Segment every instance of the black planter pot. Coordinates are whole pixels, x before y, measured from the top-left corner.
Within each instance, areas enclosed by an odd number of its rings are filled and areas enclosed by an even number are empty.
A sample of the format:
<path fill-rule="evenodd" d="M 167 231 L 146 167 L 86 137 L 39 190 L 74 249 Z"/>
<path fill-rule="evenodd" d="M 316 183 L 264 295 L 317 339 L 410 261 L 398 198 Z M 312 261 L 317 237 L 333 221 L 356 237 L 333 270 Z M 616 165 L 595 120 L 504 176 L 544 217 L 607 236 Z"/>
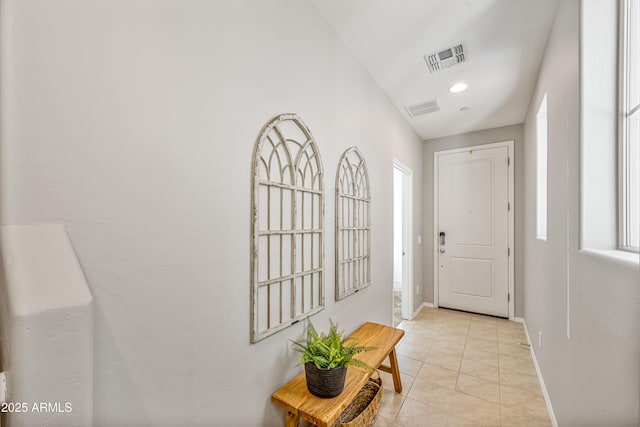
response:
<path fill-rule="evenodd" d="M 309 362 L 305 364 L 305 370 L 307 386 L 310 392 L 317 397 L 328 398 L 334 397 L 340 394 L 344 387 L 347 368 L 345 367 L 341 367 L 330 369 L 322 369 L 318 368 L 312 363 Z"/>

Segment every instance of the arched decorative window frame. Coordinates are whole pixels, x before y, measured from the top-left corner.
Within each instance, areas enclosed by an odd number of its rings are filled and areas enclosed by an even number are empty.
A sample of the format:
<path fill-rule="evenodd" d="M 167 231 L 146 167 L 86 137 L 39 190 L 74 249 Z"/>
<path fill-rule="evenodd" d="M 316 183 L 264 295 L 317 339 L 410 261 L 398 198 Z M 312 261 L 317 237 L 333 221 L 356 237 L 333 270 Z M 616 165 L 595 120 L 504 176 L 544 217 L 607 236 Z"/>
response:
<path fill-rule="evenodd" d="M 255 144 L 252 163 L 251 232 L 251 342 L 255 343 L 324 309 L 324 171 L 316 141 L 308 128 L 296 113 L 288 113 L 277 116 L 264 126 Z M 279 285 L 278 321 L 273 324 L 271 285 Z M 267 287 L 266 329 L 261 326 L 262 316 L 260 301 L 260 289 Z M 276 201 L 275 212 L 280 212 L 279 223 L 275 227 L 271 226 L 274 209 L 271 205 L 272 190 L 280 194 L 278 209 Z M 286 127 L 294 124 L 304 137 L 304 141 L 297 141 L 286 134 Z M 280 180 L 272 180 L 270 168 L 274 158 L 279 168 Z M 271 251 L 271 242 L 273 237 L 281 242 L 279 250 Z M 265 145 L 271 146 L 268 163 L 263 156 Z M 266 218 L 259 217 L 266 212 L 260 208 L 260 201 L 267 202 Z M 274 264 L 279 266 L 278 274 L 271 274 L 270 269 Z M 285 206 L 285 192 L 289 193 L 289 206 Z M 283 264 L 288 265 L 288 274 L 283 274 Z M 310 298 L 310 307 L 305 306 L 305 298 Z M 290 147 L 298 147 L 297 153 L 291 153 Z M 286 251 L 282 242 L 290 239 Z M 305 288 L 309 284 L 311 291 L 305 296 Z M 261 245 L 261 238 L 266 239 L 268 245 Z M 282 291 L 285 283 L 289 284 L 289 290 Z M 261 171 L 266 172 L 268 180 L 260 175 Z M 279 257 L 274 263 L 273 257 Z"/>
<path fill-rule="evenodd" d="M 371 200 L 368 171 L 365 159 L 356 146 L 346 149 L 339 161 L 336 174 L 335 231 L 335 299 L 339 301 L 369 286 L 371 282 Z M 345 187 L 350 190 L 344 192 Z M 349 178 L 350 182 L 344 180 Z"/>

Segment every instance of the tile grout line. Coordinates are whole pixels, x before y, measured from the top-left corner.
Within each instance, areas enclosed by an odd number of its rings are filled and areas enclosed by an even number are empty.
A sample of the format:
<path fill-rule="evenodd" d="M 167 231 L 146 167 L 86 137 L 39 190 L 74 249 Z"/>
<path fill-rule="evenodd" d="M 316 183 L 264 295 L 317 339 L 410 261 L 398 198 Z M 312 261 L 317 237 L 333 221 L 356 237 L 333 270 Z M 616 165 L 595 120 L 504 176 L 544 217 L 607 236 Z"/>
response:
<path fill-rule="evenodd" d="M 412 390 L 416 383 L 419 377 L 419 373 L 426 367 L 429 362 L 429 355 L 431 351 L 435 351 L 433 347 L 442 338 L 450 337 L 446 327 L 442 329 L 445 326 L 450 325 L 447 321 L 453 320 L 456 325 L 453 329 L 459 328 L 460 324 L 457 318 L 449 317 L 439 318 L 435 315 L 434 317 L 420 318 L 416 324 L 412 325 L 411 329 L 407 334 L 407 338 L 413 338 L 417 336 L 412 332 L 418 332 L 417 328 L 421 325 L 428 325 L 435 326 L 436 337 L 427 336 L 432 339 L 426 340 L 425 347 L 421 347 L 427 351 L 419 360 L 408 356 L 402 356 L 405 358 L 417 362 L 418 364 L 414 381 L 408 389 L 407 394 L 403 396 L 401 404 L 392 421 L 390 422 L 399 423 L 399 417 L 408 399 L 408 395 Z M 471 349 L 470 345 L 473 338 L 472 333 L 472 329 L 474 316 L 470 315 L 466 324 L 466 330 L 464 343 L 460 357 L 460 363 L 457 368 L 453 392 L 462 394 L 482 400 L 488 403 L 497 403 L 491 400 L 461 391 L 457 388 L 462 371 L 462 364 L 465 358 L 467 348 Z M 502 389 L 501 358 L 502 354 L 500 346 L 502 341 L 500 337 L 500 323 L 494 322 L 490 329 L 495 335 L 495 340 L 497 361 L 498 387 L 498 396 L 497 400 L 499 409 L 498 413 L 499 415 L 496 425 L 502 425 L 503 421 L 502 412 L 503 412 L 502 395 Z M 512 359 L 519 362 L 520 358 L 511 354 L 504 354 L 507 361 Z M 449 418 L 457 415 L 451 412 L 452 407 L 450 406 L 447 412 L 447 425 L 449 422 Z M 481 377 L 475 377 L 485 383 L 491 383 L 493 382 Z M 481 326 L 477 332 L 481 334 L 486 332 L 484 327 Z M 514 369 L 514 373 L 520 375 L 526 375 L 518 369 Z M 526 327 L 522 324 L 521 327 L 526 337 L 527 332 Z M 412 401 L 425 405 L 421 400 L 411 399 Z M 523 391 L 527 391 L 525 388 L 515 387 Z M 482 364 L 488 364 L 483 360 L 478 362 Z M 453 353 L 441 352 L 452 356 Z M 510 334 L 510 330 L 506 330 L 506 335 Z M 439 365 L 434 366 L 446 369 Z M 457 330 L 455 335 L 458 336 Z M 477 338 L 482 340 L 482 337 Z M 428 404 L 426 406 L 433 406 Z M 549 415 L 547 410 L 547 417 Z"/>
<path fill-rule="evenodd" d="M 471 320 L 469 320 L 469 324 L 467 327 L 467 334 L 465 338 L 465 342 L 461 357 L 460 363 L 458 367 L 458 372 L 456 378 L 456 383 L 454 387 L 454 392 L 459 392 L 458 389 L 458 383 L 461 372 L 462 364 L 464 360 L 464 356 L 466 349 L 470 333 L 471 333 Z M 451 406 L 449 409 L 449 414 L 451 414 Z M 448 423 L 448 417 L 447 419 L 447 425 Z"/>

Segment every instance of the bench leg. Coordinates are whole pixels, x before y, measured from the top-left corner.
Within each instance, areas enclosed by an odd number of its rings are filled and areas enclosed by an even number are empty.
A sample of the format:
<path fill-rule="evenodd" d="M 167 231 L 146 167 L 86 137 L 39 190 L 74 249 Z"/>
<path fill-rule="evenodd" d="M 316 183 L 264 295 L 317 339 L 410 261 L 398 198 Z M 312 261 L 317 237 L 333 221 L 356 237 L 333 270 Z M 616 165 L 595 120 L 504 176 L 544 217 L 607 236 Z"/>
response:
<path fill-rule="evenodd" d="M 394 383 L 394 388 L 397 393 L 402 393 L 402 387 L 400 373 L 397 360 L 396 352 L 395 348 L 389 353 L 389 357 L 391 372 Z"/>
<path fill-rule="evenodd" d="M 291 413 L 292 412 L 287 412 L 286 419 L 286 427 L 298 427 L 299 421 L 299 415 Z"/>

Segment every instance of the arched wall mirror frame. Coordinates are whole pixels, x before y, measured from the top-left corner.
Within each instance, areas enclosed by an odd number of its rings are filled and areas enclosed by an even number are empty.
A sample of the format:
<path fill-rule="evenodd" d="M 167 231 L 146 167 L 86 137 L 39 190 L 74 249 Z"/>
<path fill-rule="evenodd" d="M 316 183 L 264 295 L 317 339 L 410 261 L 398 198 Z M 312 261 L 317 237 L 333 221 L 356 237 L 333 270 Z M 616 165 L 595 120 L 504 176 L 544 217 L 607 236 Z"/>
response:
<path fill-rule="evenodd" d="M 336 247 L 335 251 L 336 261 L 335 268 L 336 300 L 341 300 L 370 285 L 371 281 L 371 226 L 370 207 L 371 201 L 367 165 L 360 151 L 355 147 L 350 147 L 343 154 L 339 162 L 336 177 L 336 234 L 335 239 Z"/>
<path fill-rule="evenodd" d="M 295 114 L 282 114 L 267 123 L 260 134 L 254 148 L 252 171 L 251 272 L 251 342 L 256 342 L 324 309 L 324 204 L 323 167 L 316 141 L 303 121 Z"/>

